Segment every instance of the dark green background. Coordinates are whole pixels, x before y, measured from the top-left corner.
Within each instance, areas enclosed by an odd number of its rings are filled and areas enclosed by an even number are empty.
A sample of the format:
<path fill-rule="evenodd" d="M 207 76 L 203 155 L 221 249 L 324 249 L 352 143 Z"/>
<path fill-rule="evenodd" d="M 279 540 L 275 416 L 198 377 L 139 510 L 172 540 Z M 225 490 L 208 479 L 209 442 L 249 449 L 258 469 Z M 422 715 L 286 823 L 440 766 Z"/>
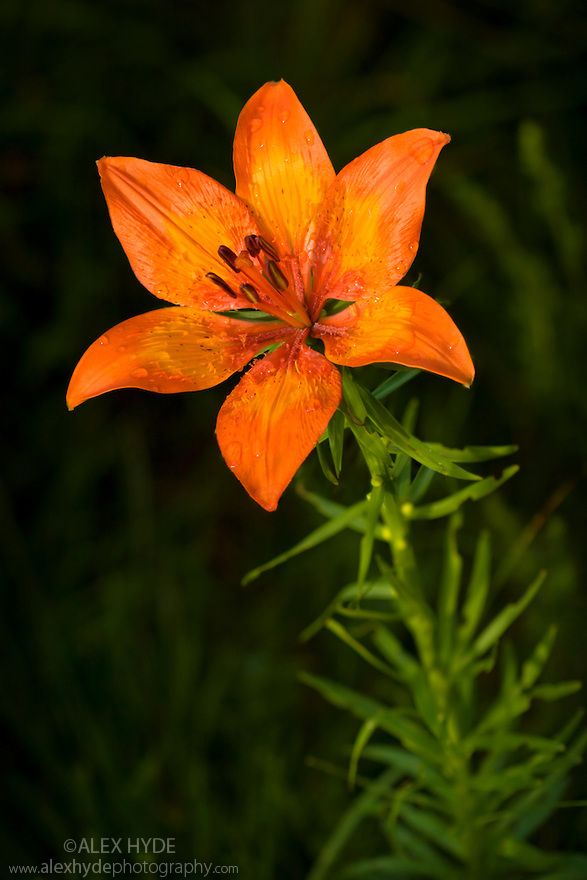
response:
<path fill-rule="evenodd" d="M 357 726 L 298 685 L 296 671 L 306 668 L 369 688 L 370 678 L 328 635 L 301 646 L 296 635 L 354 572 L 355 538 L 328 545 L 244 590 L 238 584 L 246 569 L 290 545 L 319 521 L 290 488 L 276 514 L 266 514 L 249 499 L 223 464 L 213 438 L 214 420 L 227 388 L 180 397 L 121 392 L 92 401 L 70 415 L 63 400 L 69 376 L 84 348 L 112 324 L 158 305 L 133 276 L 108 220 L 93 161 L 104 154 L 136 156 L 200 169 L 232 187 L 231 139 L 240 106 L 261 83 L 283 76 L 294 86 L 325 141 L 337 168 L 389 134 L 424 125 L 452 133 L 431 184 L 420 254 L 408 278 L 448 305 L 469 343 L 479 374 L 471 393 L 440 379 L 422 376 L 394 398 L 398 414 L 413 392 L 422 398 L 421 436 L 451 443 L 518 442 L 522 472 L 505 490 L 473 511 L 464 535 L 468 552 L 478 523 L 490 523 L 503 575 L 501 599 L 516 595 L 542 565 L 551 572 L 544 595 L 514 632 L 516 646 L 526 651 L 553 619 L 562 631 L 546 678 L 583 676 L 585 670 L 584 497 L 586 287 L 584 249 L 587 18 L 581 0 L 350 2 L 322 0 L 299 2 L 64 2 L 4 0 L 0 9 L 2 29 L 2 346 L 4 385 L 0 534 L 5 605 L 2 640 L 7 807 L 2 852 L 12 862 L 60 855 L 65 837 L 151 835 L 176 837 L 178 856 L 237 864 L 244 878 L 301 878 L 349 798 L 344 782 L 305 766 L 306 755 L 317 755 L 341 766 Z M 555 815 L 538 839 L 546 847 L 581 847 L 587 828 L 582 814 L 568 809 Z M 582 702 L 575 698 L 530 718 L 533 732 L 547 732 Z M 419 534 L 434 585 L 440 534 L 424 527 Z M 366 477 L 348 453 L 344 495 L 365 491 Z M 304 482 L 338 497 L 311 461 L 302 472 Z M 356 850 L 375 855 L 384 845 L 365 832 Z M 579 783 L 568 796 L 586 795 Z"/>

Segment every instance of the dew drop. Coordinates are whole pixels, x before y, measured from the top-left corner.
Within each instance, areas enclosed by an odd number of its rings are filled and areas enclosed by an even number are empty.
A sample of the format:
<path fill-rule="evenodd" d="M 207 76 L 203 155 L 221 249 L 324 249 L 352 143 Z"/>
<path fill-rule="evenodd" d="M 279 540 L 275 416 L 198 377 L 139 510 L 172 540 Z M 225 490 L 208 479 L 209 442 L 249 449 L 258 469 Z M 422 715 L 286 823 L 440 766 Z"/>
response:
<path fill-rule="evenodd" d="M 279 117 L 282 124 L 286 123 L 290 117 L 290 113 L 288 109 L 283 109 L 280 113 Z"/>
<path fill-rule="evenodd" d="M 308 145 L 313 145 L 315 140 L 315 136 L 312 130 L 308 129 L 304 134 L 304 136 L 305 140 Z"/>
<path fill-rule="evenodd" d="M 148 371 L 144 368 L 140 367 L 135 369 L 131 371 L 131 376 L 136 379 L 140 379 L 144 378 L 148 376 Z"/>
<path fill-rule="evenodd" d="M 238 442 L 234 441 L 229 443 L 225 451 L 224 456 L 227 464 L 230 469 L 235 469 L 240 464 L 242 456 L 242 445 Z"/>
<path fill-rule="evenodd" d="M 424 165 L 428 163 L 433 157 L 435 149 L 435 142 L 430 138 L 426 137 L 419 140 L 413 144 L 410 151 L 412 156 L 414 157 L 419 164 Z"/>
<path fill-rule="evenodd" d="M 413 253 L 414 253 L 418 250 L 419 242 L 417 241 L 412 241 L 408 246 L 409 251 Z"/>
<path fill-rule="evenodd" d="M 107 334 L 103 334 L 98 340 L 98 344 L 101 346 L 105 346 L 110 344 L 110 340 Z"/>
<path fill-rule="evenodd" d="M 262 120 L 258 117 L 254 117 L 250 123 L 250 132 L 253 134 L 259 130 L 262 125 Z"/>
<path fill-rule="evenodd" d="M 181 188 L 182 186 L 183 185 L 181 180 L 178 180 L 177 183 L 178 188 Z"/>

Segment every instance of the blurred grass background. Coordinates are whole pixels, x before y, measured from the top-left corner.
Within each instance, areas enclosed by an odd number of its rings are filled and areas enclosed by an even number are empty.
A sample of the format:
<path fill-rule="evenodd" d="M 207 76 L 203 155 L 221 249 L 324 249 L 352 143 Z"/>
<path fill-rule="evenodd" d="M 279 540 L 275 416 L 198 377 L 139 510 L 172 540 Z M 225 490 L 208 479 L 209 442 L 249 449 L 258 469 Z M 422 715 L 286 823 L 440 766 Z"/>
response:
<path fill-rule="evenodd" d="M 520 648 L 527 648 L 554 619 L 562 632 L 549 670 L 553 678 L 585 677 L 585 562 L 586 299 L 584 237 L 587 76 L 587 18 L 582 0 L 474 0 L 464 3 L 435 0 L 310 0 L 250 3 L 58 0 L 4 0 L 0 8 L 3 65 L 0 222 L 2 254 L 1 334 L 8 393 L 3 409 L 0 534 L 5 605 L 1 635 L 7 802 L 1 851 L 12 862 L 60 855 L 66 836 L 175 836 L 178 856 L 235 864 L 246 878 L 301 878 L 349 799 L 344 782 L 304 766 L 308 753 L 339 762 L 356 728 L 295 682 L 301 667 L 369 687 L 369 677 L 327 637 L 300 646 L 298 633 L 352 574 L 356 544 L 346 537 L 243 590 L 238 584 L 244 571 L 293 543 L 318 521 L 291 489 L 273 516 L 254 506 L 222 463 L 213 437 L 214 418 L 227 389 L 170 397 L 124 391 L 93 401 L 71 415 L 63 402 L 69 375 L 85 347 L 112 324 L 157 305 L 132 274 L 108 221 L 93 161 L 104 154 L 136 156 L 200 169 L 232 187 L 231 138 L 240 106 L 262 82 L 282 76 L 293 85 L 320 130 L 337 168 L 389 134 L 423 125 L 452 134 L 431 184 L 420 254 L 408 279 L 447 304 L 470 344 L 479 375 L 470 394 L 434 377 L 421 377 L 394 398 L 399 411 L 414 392 L 422 398 L 421 436 L 450 443 L 519 442 L 522 475 L 472 513 L 468 535 L 483 521 L 494 530 L 503 596 L 515 596 L 542 565 L 551 572 L 544 596 L 515 632 Z M 582 849 L 587 824 L 581 811 L 563 810 L 541 832 L 544 847 Z M 366 481 L 348 456 L 349 492 L 362 492 Z M 537 733 L 576 705 L 533 717 Z M 316 466 L 310 461 L 301 478 L 325 490 Z M 441 538 L 433 529 L 420 535 L 423 550 L 438 548 Z M 586 794 L 579 778 L 569 797 Z M 368 836 L 358 848 L 372 855 Z"/>

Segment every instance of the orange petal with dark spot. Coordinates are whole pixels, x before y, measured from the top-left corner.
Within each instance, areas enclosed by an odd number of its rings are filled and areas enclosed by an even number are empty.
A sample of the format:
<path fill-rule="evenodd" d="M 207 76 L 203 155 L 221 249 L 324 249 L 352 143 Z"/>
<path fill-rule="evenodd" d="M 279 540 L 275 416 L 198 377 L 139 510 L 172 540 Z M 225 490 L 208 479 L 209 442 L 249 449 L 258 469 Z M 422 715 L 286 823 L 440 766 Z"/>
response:
<path fill-rule="evenodd" d="M 417 252 L 425 204 L 426 186 L 440 150 L 451 139 L 447 134 L 425 129 L 418 129 L 392 137 L 373 147 L 346 166 L 338 175 L 326 198 L 312 227 L 309 239 L 313 244 L 314 288 L 311 312 L 317 316 L 326 298 L 356 301 L 376 289 L 389 288 L 406 274 Z"/>
<path fill-rule="evenodd" d="M 339 371 L 321 355 L 303 344 L 288 342 L 259 361 L 247 372 L 221 408 L 217 423 L 217 438 L 224 459 L 251 497 L 267 510 L 274 510 L 283 492 L 304 460 L 313 449 L 341 400 L 341 381 Z"/>
<path fill-rule="evenodd" d="M 88 348 L 75 369 L 67 393 L 67 404 L 70 410 L 88 399 L 116 389 L 134 388 L 165 393 L 202 390 L 216 385 L 241 368 L 265 347 L 290 335 L 293 331 L 276 322 L 249 322 L 184 307 L 170 307 L 149 312 L 120 323 L 102 336 Z"/>
<path fill-rule="evenodd" d="M 238 120 L 234 143 L 234 163 L 237 194 L 250 205 L 266 235 L 283 255 L 299 255 L 302 251 L 309 224 L 335 176 L 333 168 L 325 148 L 313 124 L 293 90 L 286 82 L 268 82 L 252 96 L 243 109 Z"/>
<path fill-rule="evenodd" d="M 214 180 L 194 169 L 154 163 L 132 157 L 102 158 L 97 164 L 113 227 L 139 280 L 147 289 L 160 298 L 176 304 L 216 310 L 250 307 L 250 303 L 239 291 L 239 278 L 218 255 L 218 248 L 223 245 L 237 253 L 243 249 L 244 235 L 257 232 L 257 224 L 246 205 L 236 196 Z M 229 284 L 235 293 L 234 298 L 205 276 L 211 271 Z"/>
<path fill-rule="evenodd" d="M 352 305 L 335 315 L 326 318 L 314 326 L 313 335 L 323 340 L 327 357 L 337 364 L 354 367 L 381 362 L 390 362 L 409 367 L 418 368 L 447 377 L 469 387 L 474 377 L 474 367 L 466 344 L 459 330 L 445 309 L 429 296 L 411 287 L 394 287 L 380 295 L 374 295 Z"/>

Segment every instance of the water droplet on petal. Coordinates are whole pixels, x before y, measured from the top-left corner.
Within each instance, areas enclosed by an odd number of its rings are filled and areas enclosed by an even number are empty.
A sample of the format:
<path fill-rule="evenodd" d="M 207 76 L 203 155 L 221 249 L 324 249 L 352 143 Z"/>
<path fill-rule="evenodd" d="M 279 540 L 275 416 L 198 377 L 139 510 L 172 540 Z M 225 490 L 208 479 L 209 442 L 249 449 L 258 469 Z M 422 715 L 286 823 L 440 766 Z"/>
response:
<path fill-rule="evenodd" d="M 262 124 L 262 120 L 258 117 L 254 117 L 250 123 L 250 131 L 252 134 L 256 132 L 261 128 Z"/>
<path fill-rule="evenodd" d="M 242 456 L 242 445 L 238 442 L 234 441 L 229 443 L 224 453 L 225 460 L 229 468 L 234 469 L 240 464 Z"/>
<path fill-rule="evenodd" d="M 414 253 L 418 250 L 419 242 L 417 241 L 412 241 L 408 246 L 409 251 L 413 253 Z"/>
<path fill-rule="evenodd" d="M 283 109 L 280 113 L 279 117 L 282 124 L 287 122 L 290 116 L 290 114 L 289 110 L 285 109 Z"/>
<path fill-rule="evenodd" d="M 148 371 L 144 368 L 140 367 L 135 369 L 131 373 L 131 377 L 136 379 L 140 379 L 144 378 L 148 376 Z"/>
<path fill-rule="evenodd" d="M 103 334 L 98 340 L 98 345 L 103 346 L 109 345 L 110 344 L 110 340 L 107 334 Z"/>
<path fill-rule="evenodd" d="M 304 136 L 305 140 L 308 145 L 313 145 L 315 140 L 315 136 L 313 131 L 309 129 L 304 133 Z"/>
<path fill-rule="evenodd" d="M 420 165 L 426 165 L 433 157 L 435 150 L 435 142 L 430 138 L 424 137 L 413 144 L 410 151 L 412 155 Z"/>

